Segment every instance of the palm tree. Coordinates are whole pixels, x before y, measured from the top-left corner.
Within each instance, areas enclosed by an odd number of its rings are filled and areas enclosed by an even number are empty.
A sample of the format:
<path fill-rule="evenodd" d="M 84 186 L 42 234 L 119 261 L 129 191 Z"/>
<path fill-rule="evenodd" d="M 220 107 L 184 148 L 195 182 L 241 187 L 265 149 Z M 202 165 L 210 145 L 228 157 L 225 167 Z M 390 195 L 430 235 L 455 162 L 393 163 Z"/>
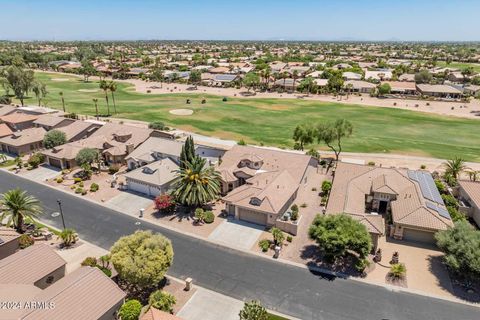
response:
<path fill-rule="evenodd" d="M 114 113 L 117 114 L 116 103 L 114 94 L 117 90 L 117 83 L 113 81 L 110 81 L 108 85 L 109 85 L 109 89 L 111 93 L 112 97 L 113 104 L 114 108 Z"/>
<path fill-rule="evenodd" d="M 98 100 L 99 99 L 95 98 L 93 99 L 92 99 L 95 105 L 96 115 L 97 120 L 99 120 L 98 106 L 97 102 L 98 104 Z"/>
<path fill-rule="evenodd" d="M 64 95 L 63 97 L 63 92 L 61 92 L 63 91 L 59 92 L 59 94 L 61 98 L 63 108 L 63 112 L 66 112 L 65 106 Z"/>
<path fill-rule="evenodd" d="M 107 115 L 110 116 L 110 111 L 108 95 L 109 85 L 106 80 L 101 80 L 99 83 L 99 87 L 104 91 L 105 95 L 105 97 L 107 105 Z"/>
<path fill-rule="evenodd" d="M 465 160 L 459 157 L 455 156 L 453 160 L 448 160 L 444 165 L 446 169 L 444 174 L 450 174 L 456 181 L 458 178 L 459 174 L 467 168 L 465 164 Z"/>
<path fill-rule="evenodd" d="M 207 166 L 204 158 L 196 157 L 190 162 L 186 162 L 182 168 L 176 170 L 176 177 L 173 183 L 173 191 L 172 195 L 176 198 L 179 203 L 194 208 L 202 205 L 214 200 L 220 192 L 220 174 L 211 166 Z"/>
<path fill-rule="evenodd" d="M 390 276 L 394 279 L 401 279 L 405 277 L 407 271 L 405 265 L 402 263 L 396 263 L 398 264 L 393 264 L 390 269 Z"/>
<path fill-rule="evenodd" d="M 44 83 L 37 81 L 35 81 L 33 85 L 32 90 L 34 93 L 38 101 L 38 106 L 41 106 L 41 102 L 46 96 L 48 92 Z"/>
<path fill-rule="evenodd" d="M 77 240 L 77 235 L 74 229 L 66 228 L 59 234 L 59 238 L 61 238 L 65 247 L 68 247 L 75 243 Z"/>
<path fill-rule="evenodd" d="M 10 190 L 3 194 L 0 203 L 0 208 L 3 213 L 0 220 L 7 218 L 7 226 L 13 226 L 18 232 L 23 233 L 23 230 L 25 219 L 28 218 L 33 221 L 38 215 L 42 214 L 40 203 L 35 197 L 28 195 L 26 191 L 23 191 L 18 188 L 16 189 Z"/>
<path fill-rule="evenodd" d="M 298 71 L 296 70 L 294 70 L 292 76 L 293 80 L 292 91 L 295 91 L 295 84 L 298 77 Z"/>
<path fill-rule="evenodd" d="M 469 170 L 468 172 L 467 170 L 467 173 L 469 177 L 470 181 L 476 182 L 477 181 L 480 179 L 480 171 L 473 170 Z"/>

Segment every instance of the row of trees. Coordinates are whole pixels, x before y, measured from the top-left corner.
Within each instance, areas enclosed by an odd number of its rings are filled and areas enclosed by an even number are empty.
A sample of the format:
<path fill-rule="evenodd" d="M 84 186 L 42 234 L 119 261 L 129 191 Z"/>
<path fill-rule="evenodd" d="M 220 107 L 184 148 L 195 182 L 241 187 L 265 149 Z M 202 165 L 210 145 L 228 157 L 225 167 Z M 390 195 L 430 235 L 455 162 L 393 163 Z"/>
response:
<path fill-rule="evenodd" d="M 45 84 L 35 79 L 34 72 L 15 65 L 12 65 L 0 71 L 0 82 L 7 96 L 10 96 L 10 92 L 13 92 L 13 95 L 20 100 L 21 104 L 24 105 L 24 101 L 30 92 L 34 93 L 38 101 L 38 105 L 40 106 L 42 102 L 48 94 L 48 92 Z"/>

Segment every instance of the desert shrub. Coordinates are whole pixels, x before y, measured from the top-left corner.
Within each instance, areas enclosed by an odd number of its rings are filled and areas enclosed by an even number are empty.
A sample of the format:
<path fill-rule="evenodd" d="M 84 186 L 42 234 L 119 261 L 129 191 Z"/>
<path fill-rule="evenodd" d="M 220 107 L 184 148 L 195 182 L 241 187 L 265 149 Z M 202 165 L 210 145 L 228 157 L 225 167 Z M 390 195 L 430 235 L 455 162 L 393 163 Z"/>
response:
<path fill-rule="evenodd" d="M 326 180 L 322 182 L 322 184 L 321 188 L 323 193 L 325 194 L 329 192 L 331 190 L 332 186 L 332 182 L 328 180 Z"/>
<path fill-rule="evenodd" d="M 290 243 L 293 241 L 293 237 L 290 235 L 288 235 L 286 239 L 288 243 L 289 241 Z"/>
<path fill-rule="evenodd" d="M 373 161 L 369 161 L 368 164 L 370 166 L 375 166 L 376 163 Z"/>
<path fill-rule="evenodd" d="M 26 234 L 22 234 L 19 238 L 19 245 L 21 249 L 24 249 L 34 244 L 34 240 L 31 236 Z"/>
<path fill-rule="evenodd" d="M 423 170 L 426 169 L 426 165 L 423 164 L 419 167 Z"/>
<path fill-rule="evenodd" d="M 57 184 L 58 183 L 62 183 L 64 181 L 62 177 L 60 177 L 56 179 Z"/>
<path fill-rule="evenodd" d="M 118 172 L 120 168 L 118 167 L 120 166 L 114 165 L 110 165 L 108 169 L 109 173 L 110 174 L 112 175 Z"/>
<path fill-rule="evenodd" d="M 162 195 L 158 195 L 155 199 L 154 202 L 156 209 L 160 211 L 165 213 L 169 213 L 173 211 L 175 207 L 175 203 L 174 199 L 171 195 L 167 194 L 160 194 Z"/>
<path fill-rule="evenodd" d="M 75 177 L 74 180 L 75 183 L 79 183 L 82 182 L 82 179 L 78 177 Z"/>
<path fill-rule="evenodd" d="M 159 121 L 157 121 L 149 123 L 149 128 L 151 129 L 160 130 L 164 130 L 165 128 L 165 124 L 163 122 Z"/>
<path fill-rule="evenodd" d="M 82 181 L 78 183 L 78 186 L 82 188 L 84 187 L 84 182 Z"/>
<path fill-rule="evenodd" d="M 45 158 L 42 154 L 38 153 L 34 153 L 36 154 L 31 155 L 28 160 L 27 163 L 33 168 L 37 168 L 40 164 L 44 162 Z"/>
<path fill-rule="evenodd" d="M 83 192 L 83 188 L 79 187 L 78 186 L 75 190 L 76 195 L 77 194 L 81 194 Z"/>
<path fill-rule="evenodd" d="M 112 271 L 108 268 L 98 265 L 96 267 L 100 269 L 104 274 L 110 278 L 111 278 L 112 274 Z"/>
<path fill-rule="evenodd" d="M 96 183 L 92 183 L 90 187 L 90 191 L 93 192 L 95 192 L 99 190 L 99 185 Z"/>
<path fill-rule="evenodd" d="M 71 185 L 70 188 L 72 190 L 76 189 L 76 185 Z"/>
<path fill-rule="evenodd" d="M 245 141 L 242 139 L 240 141 L 239 140 L 237 144 L 240 145 L 244 146 L 247 145 Z"/>
<path fill-rule="evenodd" d="M 307 204 L 305 203 L 303 203 L 299 206 L 302 208 L 306 208 L 307 206 Z"/>
<path fill-rule="evenodd" d="M 123 304 L 119 310 L 118 314 L 122 320 L 138 320 L 139 317 L 141 312 L 142 306 L 142 305 L 138 300 L 132 299 L 133 300 L 129 300 Z"/>
<path fill-rule="evenodd" d="M 86 189 L 82 189 L 81 195 L 82 193 L 82 195 L 86 195 L 87 194 L 87 190 Z"/>
<path fill-rule="evenodd" d="M 149 305 L 155 308 L 163 311 L 172 313 L 173 311 L 173 306 L 174 306 L 176 302 L 176 298 L 174 296 L 167 292 L 161 290 L 157 290 L 153 292 L 152 292 L 149 297 Z"/>
<path fill-rule="evenodd" d="M 270 246 L 270 241 L 266 239 L 262 239 L 264 240 L 260 240 L 258 244 L 261 249 L 263 252 L 267 252 Z"/>
<path fill-rule="evenodd" d="M 94 257 L 87 257 L 82 261 L 81 266 L 88 266 L 93 267 L 97 266 L 97 259 Z"/>
<path fill-rule="evenodd" d="M 407 269 L 406 271 L 406 269 L 405 264 L 401 263 L 396 263 L 398 264 L 393 264 L 390 269 L 389 275 L 393 278 L 396 279 L 401 279 L 405 277 Z"/>
<path fill-rule="evenodd" d="M 455 198 L 455 197 L 449 194 L 442 194 L 441 196 L 444 202 L 447 207 L 453 207 L 457 208 L 458 206 L 458 202 Z"/>
<path fill-rule="evenodd" d="M 367 259 L 358 259 L 355 265 L 355 269 L 360 272 L 362 272 L 370 265 L 370 261 Z"/>
<path fill-rule="evenodd" d="M 207 211 L 203 214 L 205 214 L 204 218 L 204 222 L 208 224 L 213 223 L 215 218 L 215 216 L 212 211 Z"/>
<path fill-rule="evenodd" d="M 438 179 L 435 179 L 435 184 L 438 190 L 441 194 L 445 194 L 446 192 L 446 188 L 442 181 Z"/>

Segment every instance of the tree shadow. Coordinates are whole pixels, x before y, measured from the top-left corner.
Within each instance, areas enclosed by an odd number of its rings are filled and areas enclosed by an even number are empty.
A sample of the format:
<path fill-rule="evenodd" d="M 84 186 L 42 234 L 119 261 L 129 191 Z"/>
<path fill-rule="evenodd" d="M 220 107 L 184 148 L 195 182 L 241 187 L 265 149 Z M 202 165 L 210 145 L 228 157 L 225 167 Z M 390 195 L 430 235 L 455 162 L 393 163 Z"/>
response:
<path fill-rule="evenodd" d="M 437 279 L 440 286 L 456 297 L 469 302 L 478 303 L 480 302 L 480 280 L 456 275 L 448 271 L 442 260 L 442 256 L 429 256 L 429 271 L 436 276 Z"/>
<path fill-rule="evenodd" d="M 330 281 L 334 280 L 339 277 L 341 278 L 358 277 L 364 276 L 364 274 L 356 269 L 355 265 L 358 259 L 355 256 L 348 254 L 343 257 L 337 259 L 336 261 L 332 262 L 327 261 L 322 251 L 315 245 L 311 244 L 303 247 L 300 253 L 300 257 L 304 260 L 311 273 L 319 276 L 323 279 L 326 279 Z M 320 271 L 319 269 L 327 270 L 339 274 L 334 275 Z"/>

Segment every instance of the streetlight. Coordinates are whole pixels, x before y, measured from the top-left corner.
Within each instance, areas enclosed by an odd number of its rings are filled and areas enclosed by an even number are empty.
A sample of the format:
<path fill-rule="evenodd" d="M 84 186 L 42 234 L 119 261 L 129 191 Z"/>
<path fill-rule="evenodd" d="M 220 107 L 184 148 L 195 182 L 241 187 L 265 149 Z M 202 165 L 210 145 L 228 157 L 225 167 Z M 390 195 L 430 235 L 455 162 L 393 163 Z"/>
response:
<path fill-rule="evenodd" d="M 60 215 L 62 219 L 63 230 L 64 229 L 66 229 L 63 213 L 62 206 L 62 204 L 60 200 L 57 200 L 57 202 L 59 206 L 59 212 L 55 212 L 50 216 L 54 217 L 58 217 Z"/>

